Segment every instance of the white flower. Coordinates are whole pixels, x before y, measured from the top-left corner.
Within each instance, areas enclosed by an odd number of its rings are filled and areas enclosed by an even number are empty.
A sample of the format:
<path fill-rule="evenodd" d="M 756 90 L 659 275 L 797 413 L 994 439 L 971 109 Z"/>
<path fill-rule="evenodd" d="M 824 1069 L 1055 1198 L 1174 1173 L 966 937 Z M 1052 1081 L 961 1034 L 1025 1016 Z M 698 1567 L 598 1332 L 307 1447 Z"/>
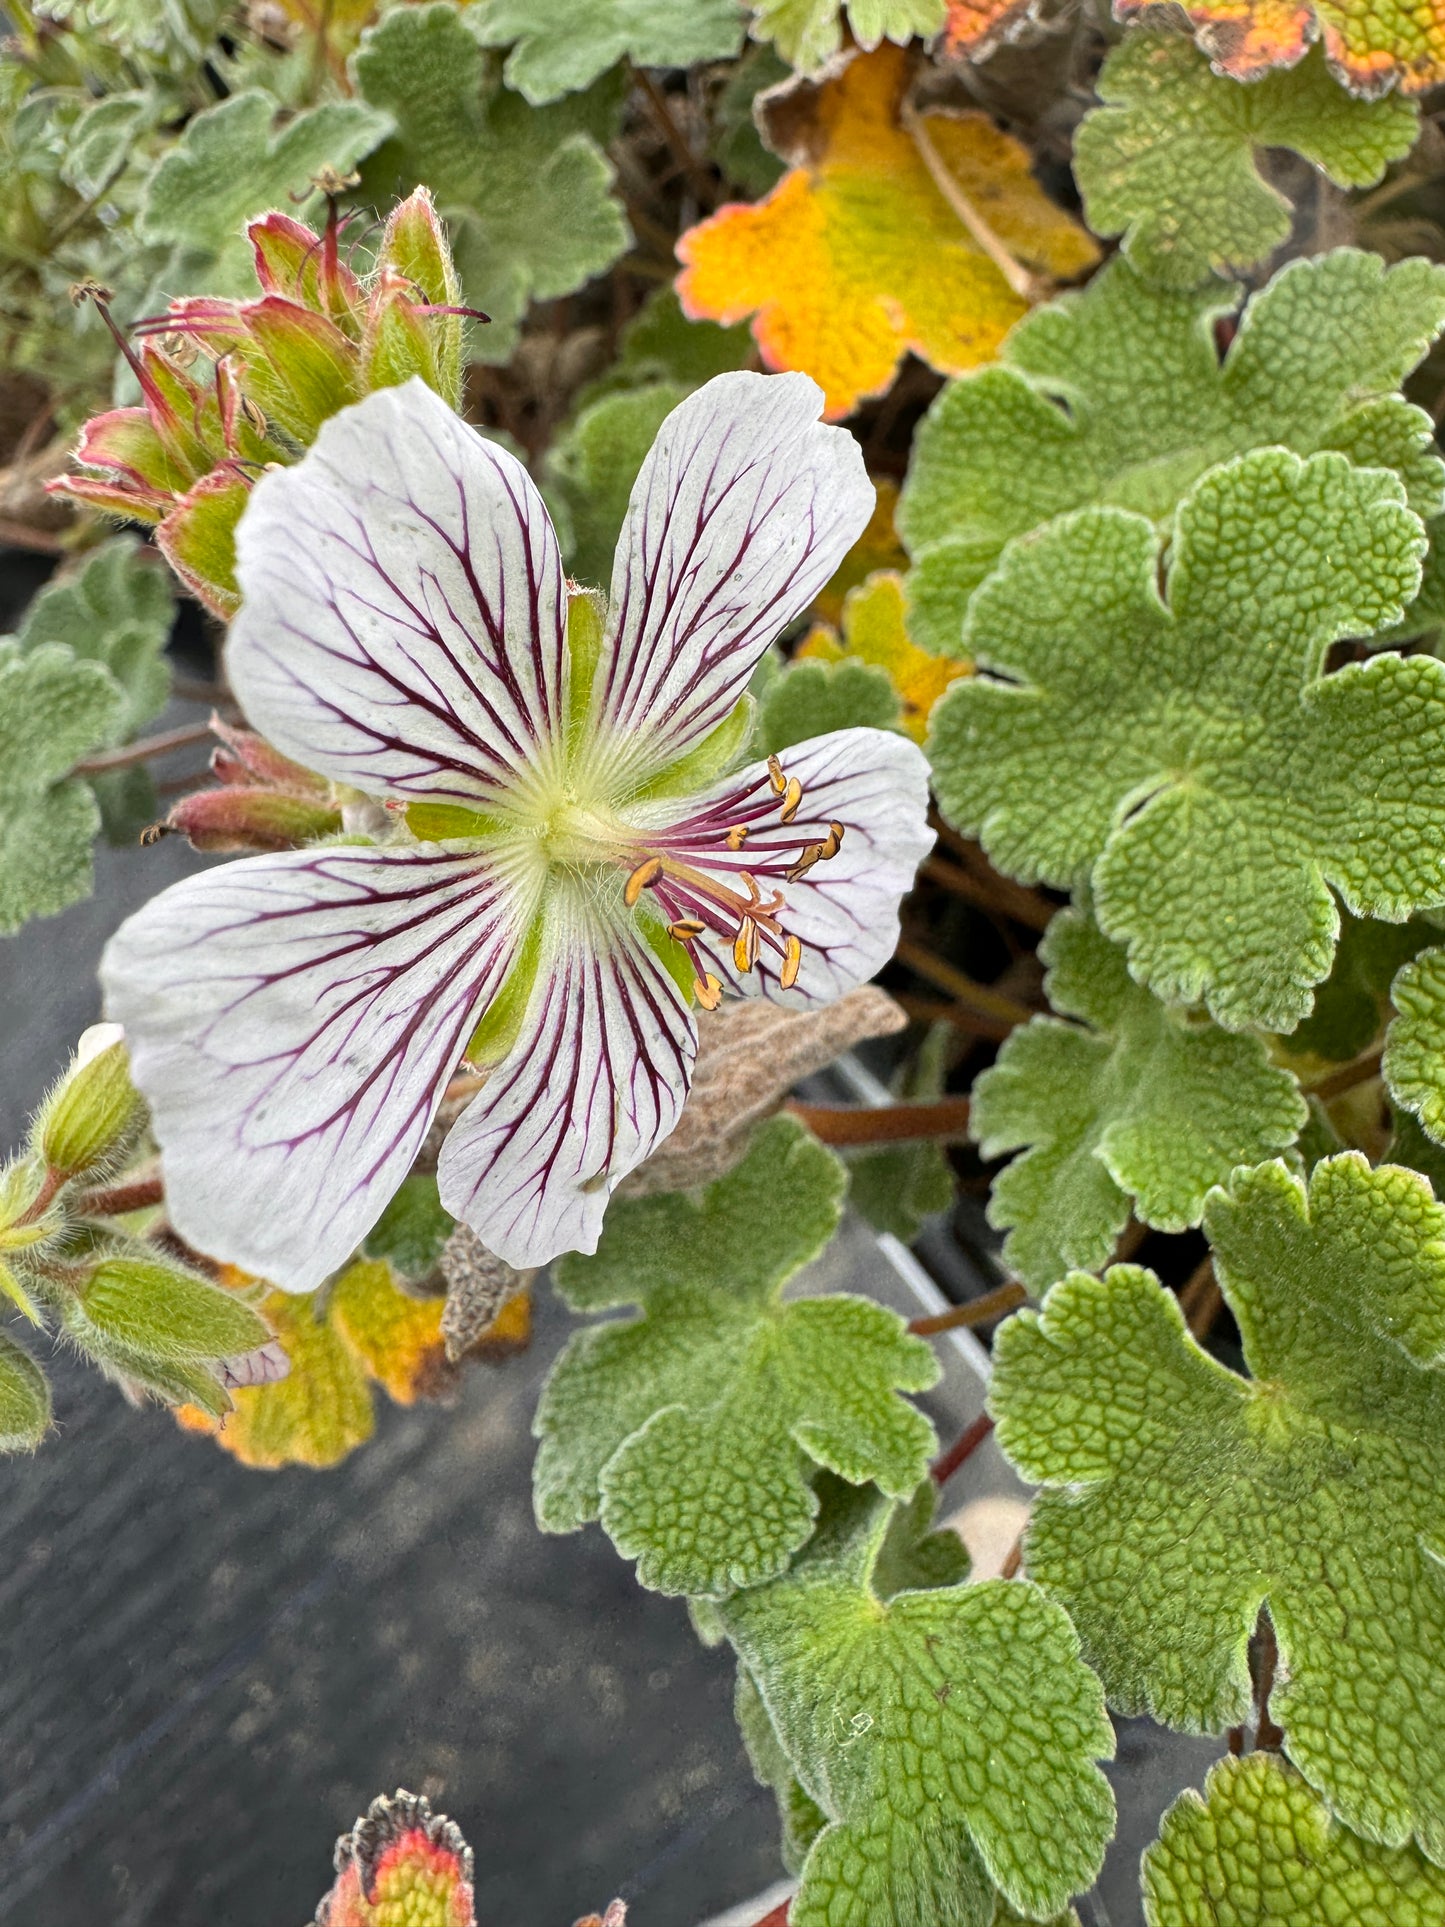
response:
<path fill-rule="evenodd" d="M 464 1054 L 490 1074 L 445 1142 L 438 1172 L 444 1206 L 519 1269 L 596 1245 L 609 1193 L 676 1125 L 697 1047 L 692 1000 L 711 1006 L 723 989 L 809 1003 L 829 1000 L 870 977 L 893 951 L 899 900 L 929 844 L 925 759 L 901 735 L 845 729 L 728 775 L 748 723 L 745 683 L 773 636 L 809 606 L 867 520 L 874 497 L 855 441 L 817 420 L 822 394 L 807 377 L 734 374 L 712 380 L 670 415 L 639 475 L 617 551 L 606 630 L 590 597 L 568 598 L 556 537 L 536 489 L 516 460 L 469 429 L 419 381 L 382 391 L 333 418 L 298 465 L 262 476 L 238 531 L 241 609 L 229 637 L 228 673 L 252 724 L 290 758 L 388 804 L 398 840 L 374 846 L 326 845 L 232 862 L 171 887 L 120 928 L 103 961 L 108 1014 L 124 1023 L 136 1082 L 151 1104 L 173 1224 L 190 1243 L 292 1290 L 311 1290 L 348 1257 L 403 1180 Z"/>

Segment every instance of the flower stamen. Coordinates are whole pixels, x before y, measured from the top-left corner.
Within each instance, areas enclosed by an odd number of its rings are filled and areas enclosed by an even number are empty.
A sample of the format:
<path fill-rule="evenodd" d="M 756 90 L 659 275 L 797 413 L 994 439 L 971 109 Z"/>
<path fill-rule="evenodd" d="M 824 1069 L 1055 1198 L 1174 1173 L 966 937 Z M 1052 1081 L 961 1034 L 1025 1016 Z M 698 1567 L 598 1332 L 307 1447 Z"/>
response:
<path fill-rule="evenodd" d="M 792 988 L 796 982 L 801 964 L 803 949 L 801 941 L 796 935 L 790 933 L 785 938 L 783 962 L 779 977 L 780 987 L 785 990 Z"/>
<path fill-rule="evenodd" d="M 796 814 L 802 800 L 803 790 L 800 780 L 795 777 L 787 779 L 782 805 L 779 811 L 779 821 L 785 824 L 791 821 Z"/>
<path fill-rule="evenodd" d="M 727 848 L 734 853 L 741 851 L 749 835 L 749 826 L 745 824 L 738 824 L 729 829 L 725 839 Z"/>
<path fill-rule="evenodd" d="M 705 933 L 706 925 L 699 919 L 678 919 L 668 924 L 668 934 L 678 943 L 686 943 Z"/>
<path fill-rule="evenodd" d="M 718 978 L 709 973 L 704 973 L 697 978 L 694 984 L 694 993 L 699 1004 L 705 1010 L 716 1010 L 721 1002 L 722 986 Z"/>
<path fill-rule="evenodd" d="M 624 903 L 630 908 L 635 907 L 643 890 L 653 884 L 663 872 L 664 862 L 660 856 L 652 856 L 636 867 L 627 878 L 623 892 Z"/>
<path fill-rule="evenodd" d="M 780 760 L 775 753 L 767 758 L 767 767 L 770 783 L 775 795 L 782 796 L 787 788 L 787 779 L 784 774 Z"/>

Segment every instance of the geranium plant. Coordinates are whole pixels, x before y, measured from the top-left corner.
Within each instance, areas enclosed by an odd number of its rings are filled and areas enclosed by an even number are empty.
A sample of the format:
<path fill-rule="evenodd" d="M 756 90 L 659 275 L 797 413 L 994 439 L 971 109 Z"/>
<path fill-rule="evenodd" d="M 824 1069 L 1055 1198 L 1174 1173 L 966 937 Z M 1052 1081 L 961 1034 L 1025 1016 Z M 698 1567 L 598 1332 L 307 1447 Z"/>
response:
<path fill-rule="evenodd" d="M 738 1721 L 758 1778 L 776 1793 L 791 1896 L 757 1927 L 982 1927 L 1076 1920 L 1115 1830 L 1112 1714 L 1228 1739 L 1226 1757 L 1170 1806 L 1139 1870 L 1146 1927 L 1445 1921 L 1445 927 L 1445 246 L 1441 28 L 1403 10 L 1019 7 L 1010 0 L 383 0 L 350 4 L 13 0 L 0 69 L 0 535 L 56 562 L 0 651 L 0 930 L 59 915 L 91 892 L 102 831 L 137 875 L 167 835 L 199 854 L 111 934 L 100 968 L 105 1021 L 80 1039 L 0 1181 L 0 1450 L 56 1452 L 45 1351 L 56 1338 L 250 1467 L 335 1464 L 371 1436 L 379 1405 L 456 1393 L 471 1362 L 524 1348 L 536 1289 L 577 1313 L 535 1413 L 538 1529 L 600 1527 L 646 1589 L 686 1599 L 699 1636 L 736 1656 Z M 474 1864 L 457 1825 L 398 1791 L 341 1838 L 321 1927 L 473 1927 Z M 823 1291 L 808 1274 L 852 1209 L 892 1235 L 964 1241 L 979 1291 L 913 1327 L 866 1292 Z M 1018 1543 L 978 1573 L 935 1498 L 989 1431 L 1034 1495 Z M 924 1411 L 946 1330 L 990 1334 L 989 1414 L 949 1441 Z M 203 611 L 213 713 L 177 714 L 167 642 L 179 596 Z M 794 1087 L 868 1039 L 897 1094 L 887 1105 L 802 1100 Z"/>

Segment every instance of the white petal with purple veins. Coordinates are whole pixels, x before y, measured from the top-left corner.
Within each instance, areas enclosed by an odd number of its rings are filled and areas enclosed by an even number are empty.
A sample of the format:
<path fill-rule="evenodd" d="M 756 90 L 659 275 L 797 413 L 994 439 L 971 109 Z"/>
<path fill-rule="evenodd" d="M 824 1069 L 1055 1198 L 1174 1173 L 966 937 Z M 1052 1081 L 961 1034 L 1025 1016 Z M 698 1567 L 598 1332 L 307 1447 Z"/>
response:
<path fill-rule="evenodd" d="M 199 1249 L 294 1291 L 311 1290 L 350 1255 L 408 1172 L 481 1010 L 494 997 L 526 928 L 536 884 L 502 877 L 480 855 L 335 846 L 251 858 L 211 870 L 172 886 L 124 924 L 107 947 L 101 970 L 108 1014 L 124 1025 L 136 1082 L 149 1101 L 162 1154 L 168 1216 L 180 1234 Z"/>
<path fill-rule="evenodd" d="M 533 766 L 558 726 L 563 704 L 565 593 L 558 543 L 540 496 L 519 461 L 469 428 L 419 379 L 378 392 L 329 419 L 299 464 L 261 476 L 237 532 L 238 578 L 244 602 L 231 627 L 226 666 L 251 725 L 301 764 L 361 789 L 484 807 L 502 799 Z"/>
<path fill-rule="evenodd" d="M 643 775 L 686 752 L 728 715 L 768 643 L 813 601 L 868 521 L 875 499 L 859 446 L 847 431 L 818 421 L 824 394 L 808 376 L 733 373 L 716 376 L 667 417 L 634 485 L 613 571 L 610 620 L 616 651 L 599 673 L 602 714 L 598 752 Z"/>
<path fill-rule="evenodd" d="M 595 1251 L 610 1192 L 673 1129 L 685 1100 L 696 1050 L 696 1026 L 680 989 L 617 896 L 601 901 L 576 884 L 564 884 L 549 907 L 546 948 L 520 1036 L 446 1139 L 437 1170 L 444 1208 L 468 1224 L 488 1249 L 518 1270 L 541 1264 L 565 1251 Z"/>
<path fill-rule="evenodd" d="M 935 838 L 927 823 L 928 761 L 916 744 L 893 732 L 859 727 L 829 733 L 782 752 L 784 774 L 799 781 L 803 795 L 796 814 L 784 825 L 767 764 L 755 764 L 681 802 L 655 804 L 633 815 L 660 826 L 656 846 L 736 891 L 745 872 L 766 892 L 776 888 L 786 901 L 777 922 L 803 944 L 796 986 L 785 992 L 780 986 L 781 958 L 775 945 L 760 945 L 757 970 L 741 975 L 734 965 L 730 930 L 711 929 L 696 942 L 709 967 L 727 989 L 742 995 L 764 994 L 780 1002 L 826 1003 L 873 977 L 892 955 L 899 933 L 899 903 Z M 840 851 L 793 882 L 785 874 L 808 844 L 822 842 L 834 821 L 844 828 Z M 718 849 L 721 832 L 734 823 L 748 826 L 747 840 L 735 854 Z M 678 901 L 668 910 L 709 919 L 705 898 Z"/>

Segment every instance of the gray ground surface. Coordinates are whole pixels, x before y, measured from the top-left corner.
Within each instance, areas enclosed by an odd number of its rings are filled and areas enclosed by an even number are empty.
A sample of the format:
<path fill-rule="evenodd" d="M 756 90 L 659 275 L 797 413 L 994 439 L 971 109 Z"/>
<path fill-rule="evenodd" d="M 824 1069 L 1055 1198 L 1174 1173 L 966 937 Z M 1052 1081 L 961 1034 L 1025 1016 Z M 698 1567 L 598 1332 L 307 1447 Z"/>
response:
<path fill-rule="evenodd" d="M 598 1532 L 544 1539 L 531 1522 L 529 1423 L 538 1385 L 567 1321 L 543 1293 L 536 1346 L 524 1359 L 473 1374 L 454 1410 L 383 1408 L 376 1439 L 333 1473 L 251 1473 L 159 1412 L 134 1413 L 94 1375 L 61 1358 L 53 1363 L 59 1433 L 35 1459 L 0 1468 L 0 1922 L 12 1927 L 302 1927 L 329 1880 L 329 1843 L 375 1792 L 402 1784 L 426 1790 L 461 1821 L 476 1849 L 479 1920 L 514 1927 L 561 1927 L 622 1891 L 638 1927 L 685 1927 L 768 1886 L 778 1875 L 771 1799 L 752 1784 L 730 1717 L 731 1665 L 693 1640 L 681 1605 L 644 1594 Z M 198 861 L 171 842 L 151 852 L 101 852 L 97 898 L 0 945 L 0 1143 L 10 1144 L 80 1029 L 98 1015 L 94 968 L 102 941 L 126 910 Z M 1136 1860 L 1174 1790 L 1201 1777 L 1218 1744 L 1182 1741 L 1135 1721 L 1120 1730 L 1122 1828 L 1099 1894 L 1109 1927 L 1139 1927 Z M 831 1254 L 830 1270 L 860 1261 L 868 1245 L 861 1230 Z"/>

